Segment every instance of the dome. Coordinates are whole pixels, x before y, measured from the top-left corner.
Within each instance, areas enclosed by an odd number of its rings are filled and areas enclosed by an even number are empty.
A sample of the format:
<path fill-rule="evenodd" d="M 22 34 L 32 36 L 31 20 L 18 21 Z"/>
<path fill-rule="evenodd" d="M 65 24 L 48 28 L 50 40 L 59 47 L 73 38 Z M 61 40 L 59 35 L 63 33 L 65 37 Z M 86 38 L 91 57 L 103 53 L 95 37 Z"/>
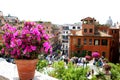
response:
<path fill-rule="evenodd" d="M 113 22 L 111 18 L 111 16 L 109 16 L 109 18 L 106 23 L 107 25 L 112 26 Z"/>

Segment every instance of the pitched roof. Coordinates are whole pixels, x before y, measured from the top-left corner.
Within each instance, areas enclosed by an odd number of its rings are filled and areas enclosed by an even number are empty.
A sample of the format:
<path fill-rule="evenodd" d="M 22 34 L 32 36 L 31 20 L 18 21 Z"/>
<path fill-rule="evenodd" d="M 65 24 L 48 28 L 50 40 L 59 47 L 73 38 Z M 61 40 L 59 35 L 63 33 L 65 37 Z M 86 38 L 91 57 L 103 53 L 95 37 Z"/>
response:
<path fill-rule="evenodd" d="M 72 36 L 76 35 L 74 36 L 90 36 L 99 37 L 97 36 L 102 37 L 112 37 L 112 36 L 108 34 L 101 31 L 98 31 L 98 34 L 92 35 L 84 35 L 82 34 L 82 30 L 75 30 L 77 31 L 73 30 L 75 31 L 70 31 L 72 32 L 68 35 Z"/>
<path fill-rule="evenodd" d="M 87 18 L 81 19 L 81 21 L 86 20 L 92 20 L 96 21 L 96 19 L 89 17 L 85 17 Z"/>

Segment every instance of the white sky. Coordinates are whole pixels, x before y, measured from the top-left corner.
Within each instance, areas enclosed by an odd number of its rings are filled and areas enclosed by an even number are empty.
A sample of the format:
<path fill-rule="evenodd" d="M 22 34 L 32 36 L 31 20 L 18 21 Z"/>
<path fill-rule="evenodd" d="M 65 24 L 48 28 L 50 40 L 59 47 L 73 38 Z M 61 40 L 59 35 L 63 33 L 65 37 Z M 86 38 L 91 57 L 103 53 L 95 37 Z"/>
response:
<path fill-rule="evenodd" d="M 0 11 L 2 11 L 5 16 L 9 14 L 13 15 L 11 16 L 16 16 L 21 20 L 34 20 L 51 21 L 53 23 L 60 24 L 80 22 L 81 19 L 89 16 L 92 17 L 93 17 L 102 24 L 102 23 L 106 23 L 106 21 L 110 15 L 114 23 L 115 22 L 120 22 L 120 1 L 118 0 L 0 0 Z"/>

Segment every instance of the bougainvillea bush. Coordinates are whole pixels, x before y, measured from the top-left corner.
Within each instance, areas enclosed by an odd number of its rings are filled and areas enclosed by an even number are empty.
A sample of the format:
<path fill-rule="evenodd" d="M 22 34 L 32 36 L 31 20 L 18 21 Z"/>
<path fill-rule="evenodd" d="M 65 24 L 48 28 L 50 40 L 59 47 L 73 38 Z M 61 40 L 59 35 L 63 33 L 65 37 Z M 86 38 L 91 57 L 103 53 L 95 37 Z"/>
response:
<path fill-rule="evenodd" d="M 17 28 L 12 26 L 8 24 L 5 24 L 2 28 L 2 29 L 4 32 L 3 36 L 3 40 L 4 46 L 1 51 L 2 54 L 5 54 L 11 57 L 19 59 L 33 59 L 37 58 L 40 53 L 41 55 L 41 52 L 43 52 L 47 54 L 48 53 L 52 53 L 52 49 L 51 45 L 49 41 L 49 37 L 46 33 L 43 26 L 39 24 L 37 24 L 34 22 L 24 22 L 24 25 L 21 30 L 17 29 Z"/>

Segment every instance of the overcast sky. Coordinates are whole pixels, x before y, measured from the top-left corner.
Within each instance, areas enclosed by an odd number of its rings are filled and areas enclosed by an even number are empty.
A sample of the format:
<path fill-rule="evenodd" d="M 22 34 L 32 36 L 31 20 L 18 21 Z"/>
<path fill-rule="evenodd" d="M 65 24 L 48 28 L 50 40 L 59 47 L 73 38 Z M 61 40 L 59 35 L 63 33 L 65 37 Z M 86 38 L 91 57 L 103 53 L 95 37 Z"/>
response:
<path fill-rule="evenodd" d="M 106 21 L 110 15 L 114 23 L 115 22 L 120 22 L 120 1 L 118 0 L 0 0 L 0 11 L 2 11 L 5 16 L 9 14 L 13 15 L 11 16 L 16 16 L 21 20 L 32 20 L 32 21 L 36 20 L 51 21 L 52 23 L 61 24 L 80 22 L 81 19 L 89 16 L 92 17 L 93 17 L 102 24 L 107 22 Z"/>

